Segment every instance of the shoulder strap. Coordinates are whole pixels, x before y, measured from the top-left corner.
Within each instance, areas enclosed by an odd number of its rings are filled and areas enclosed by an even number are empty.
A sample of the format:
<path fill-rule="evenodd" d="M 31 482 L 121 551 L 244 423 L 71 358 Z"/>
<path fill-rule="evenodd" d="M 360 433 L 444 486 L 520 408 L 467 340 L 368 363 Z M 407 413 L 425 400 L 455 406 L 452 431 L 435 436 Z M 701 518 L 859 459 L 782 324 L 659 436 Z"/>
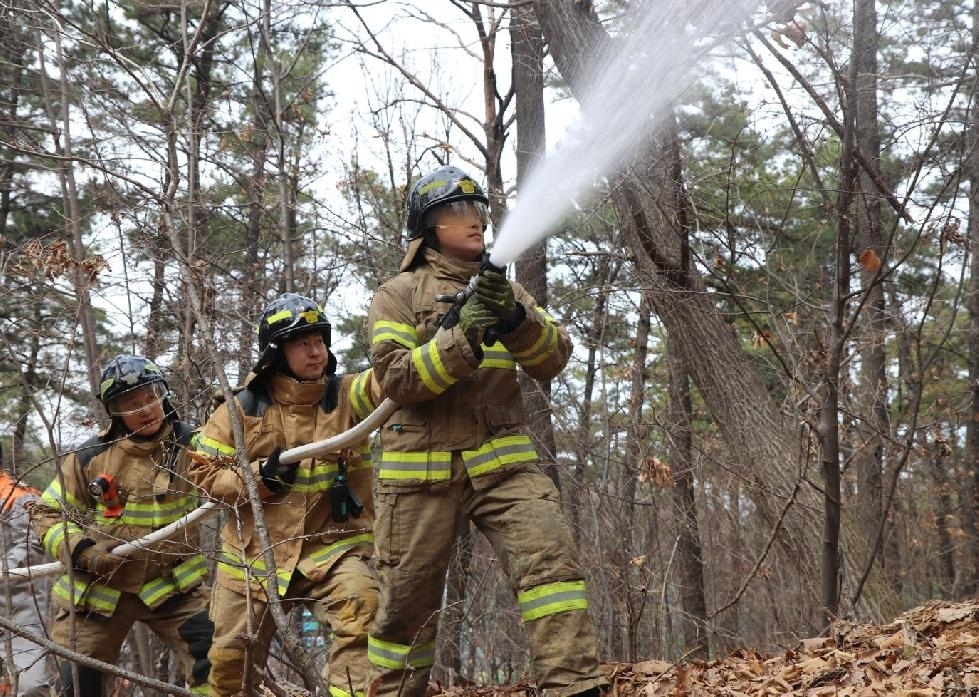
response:
<path fill-rule="evenodd" d="M 330 376 L 325 386 L 324 393 L 320 405 L 324 412 L 329 413 L 333 411 L 338 405 L 338 398 L 340 386 L 343 376 L 334 374 Z"/>
<path fill-rule="evenodd" d="M 181 421 L 177 421 L 174 425 L 174 435 L 176 442 L 187 447 L 191 444 L 192 437 L 196 429 L 191 425 Z"/>
<path fill-rule="evenodd" d="M 271 401 L 264 389 L 255 391 L 250 388 L 244 388 L 239 392 L 235 396 L 245 415 L 254 417 L 263 415 L 271 405 Z"/>
<path fill-rule="evenodd" d="M 76 453 L 76 460 L 79 466 L 84 470 L 95 456 L 109 449 L 110 443 L 103 440 L 101 436 L 94 436 L 80 446 Z"/>

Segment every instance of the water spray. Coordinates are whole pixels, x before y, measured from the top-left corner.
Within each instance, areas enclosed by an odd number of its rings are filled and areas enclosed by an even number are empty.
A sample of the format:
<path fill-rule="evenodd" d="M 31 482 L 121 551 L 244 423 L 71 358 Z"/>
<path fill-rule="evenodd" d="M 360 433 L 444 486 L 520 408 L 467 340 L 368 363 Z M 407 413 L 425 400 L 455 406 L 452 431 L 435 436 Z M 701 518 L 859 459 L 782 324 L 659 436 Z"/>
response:
<path fill-rule="evenodd" d="M 592 57 L 591 66 L 576 92 L 581 106 L 579 122 L 566 132 L 560 145 L 534 166 L 520 188 L 517 201 L 504 220 L 490 256 L 493 265 L 504 266 L 514 261 L 521 253 L 550 234 L 584 194 L 626 167 L 640 140 L 656 131 L 663 118 L 671 114 L 674 101 L 693 81 L 691 74 L 697 65 L 710 58 L 710 53 L 743 31 L 745 23 L 759 4 L 758 0 L 667 0 L 643 3 L 635 15 L 627 17 L 631 28 L 627 35 L 606 41 L 606 49 Z"/>

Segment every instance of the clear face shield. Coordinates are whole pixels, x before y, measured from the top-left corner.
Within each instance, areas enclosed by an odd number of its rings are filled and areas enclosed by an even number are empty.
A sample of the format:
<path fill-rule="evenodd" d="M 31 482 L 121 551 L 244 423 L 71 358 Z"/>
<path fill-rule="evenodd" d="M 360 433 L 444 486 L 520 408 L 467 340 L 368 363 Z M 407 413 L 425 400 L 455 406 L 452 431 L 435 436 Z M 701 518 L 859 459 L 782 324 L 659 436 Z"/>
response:
<path fill-rule="evenodd" d="M 136 414 L 142 411 L 153 409 L 161 405 L 166 394 L 166 390 L 162 381 L 158 381 L 132 389 L 110 400 L 108 410 L 111 415 L 121 417 Z"/>

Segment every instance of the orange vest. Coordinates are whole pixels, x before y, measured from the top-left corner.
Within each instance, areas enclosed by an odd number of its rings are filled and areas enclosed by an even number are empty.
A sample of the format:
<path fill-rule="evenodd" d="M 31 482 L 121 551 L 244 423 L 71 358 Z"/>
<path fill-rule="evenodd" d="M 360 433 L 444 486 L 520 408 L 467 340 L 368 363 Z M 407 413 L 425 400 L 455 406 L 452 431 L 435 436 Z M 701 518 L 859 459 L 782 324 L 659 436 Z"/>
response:
<path fill-rule="evenodd" d="M 31 494 L 39 496 L 40 492 L 36 489 L 26 485 L 20 484 L 5 471 L 0 471 L 0 500 L 3 506 L 3 511 L 7 511 L 11 509 L 17 499 L 24 495 Z"/>

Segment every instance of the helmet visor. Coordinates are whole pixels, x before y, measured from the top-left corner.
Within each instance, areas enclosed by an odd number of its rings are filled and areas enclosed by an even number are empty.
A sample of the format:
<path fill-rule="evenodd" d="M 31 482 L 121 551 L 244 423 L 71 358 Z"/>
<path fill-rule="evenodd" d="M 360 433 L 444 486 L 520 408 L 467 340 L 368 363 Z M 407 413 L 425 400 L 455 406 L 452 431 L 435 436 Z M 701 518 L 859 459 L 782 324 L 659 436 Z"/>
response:
<path fill-rule="evenodd" d="M 107 405 L 108 412 L 114 416 L 126 416 L 134 414 L 160 406 L 167 393 L 162 380 L 148 384 L 139 386 L 114 397 Z"/>

